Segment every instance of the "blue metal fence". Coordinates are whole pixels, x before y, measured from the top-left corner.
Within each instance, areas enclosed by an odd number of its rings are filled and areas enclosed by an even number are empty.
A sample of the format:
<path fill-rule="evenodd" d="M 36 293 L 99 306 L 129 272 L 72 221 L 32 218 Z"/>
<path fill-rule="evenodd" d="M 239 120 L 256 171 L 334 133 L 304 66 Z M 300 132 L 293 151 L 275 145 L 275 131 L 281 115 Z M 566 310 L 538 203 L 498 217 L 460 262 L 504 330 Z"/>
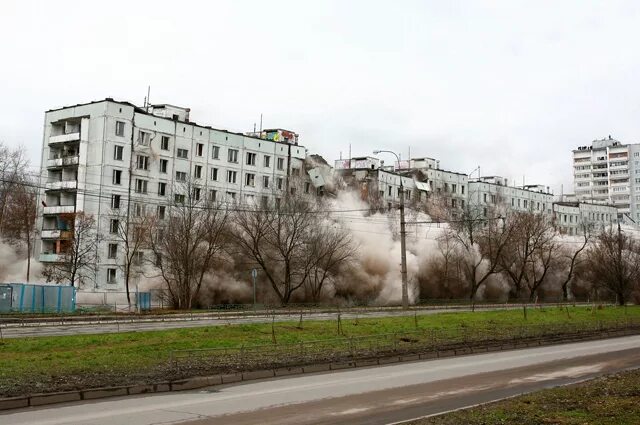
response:
<path fill-rule="evenodd" d="M 59 285 L 43 285 L 20 283 L 8 283 L 4 284 L 0 283 L 0 302 L 0 313 L 14 312 L 31 313 L 63 313 L 74 312 L 76 307 L 76 287 Z"/>

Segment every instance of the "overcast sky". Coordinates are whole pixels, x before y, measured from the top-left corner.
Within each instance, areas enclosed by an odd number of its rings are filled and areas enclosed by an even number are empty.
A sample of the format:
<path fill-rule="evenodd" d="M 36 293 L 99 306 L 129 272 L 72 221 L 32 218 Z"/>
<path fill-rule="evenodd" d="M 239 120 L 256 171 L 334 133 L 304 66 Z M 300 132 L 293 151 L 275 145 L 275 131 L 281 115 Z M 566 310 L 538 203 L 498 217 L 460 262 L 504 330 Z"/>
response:
<path fill-rule="evenodd" d="M 0 140 L 9 145 L 25 144 L 35 166 L 39 164 L 44 110 L 109 97 L 141 104 L 150 84 L 152 103 L 171 103 L 192 108 L 192 121 L 235 131 L 251 131 L 263 112 L 265 127 L 282 127 L 299 132 L 302 145 L 330 160 L 347 157 L 350 144 L 353 156 L 370 154 L 373 149 L 392 149 L 411 156 L 430 156 L 441 160 L 442 168 L 468 173 L 480 164 L 483 175 L 502 175 L 520 182 L 550 185 L 558 194 L 562 183 L 571 192 L 571 149 L 609 135 L 625 142 L 640 141 L 640 2 L 534 1 L 414 1 L 158 1 L 53 1 L 1 0 L 0 11 Z"/>

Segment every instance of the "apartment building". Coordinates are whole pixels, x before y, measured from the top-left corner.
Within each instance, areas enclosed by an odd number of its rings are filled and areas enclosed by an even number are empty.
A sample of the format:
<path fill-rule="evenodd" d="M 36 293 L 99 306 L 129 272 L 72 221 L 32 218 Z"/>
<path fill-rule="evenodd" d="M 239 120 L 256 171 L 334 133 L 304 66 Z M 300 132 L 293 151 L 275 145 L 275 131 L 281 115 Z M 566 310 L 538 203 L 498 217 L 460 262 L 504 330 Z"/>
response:
<path fill-rule="evenodd" d="M 582 225 L 587 224 L 592 230 L 597 231 L 612 225 L 615 225 L 618 221 L 618 209 L 612 205 L 581 202 L 570 202 L 562 201 L 553 203 L 553 219 L 556 227 L 560 233 L 570 235 L 581 235 L 583 231 Z"/>
<path fill-rule="evenodd" d="M 122 251 L 114 231 L 114 220 L 123 214 L 154 214 L 160 219 L 166 218 L 171 203 L 184 198 L 188 181 L 195 198 L 205 197 L 216 202 L 247 203 L 280 196 L 296 188 L 288 186 L 295 176 L 306 177 L 304 165 L 307 150 L 298 144 L 298 134 L 280 129 L 256 135 L 248 135 L 217 129 L 190 121 L 190 109 L 166 104 L 140 108 L 131 103 L 109 99 L 50 110 L 45 113 L 41 173 L 42 177 L 37 224 L 40 234 L 34 249 L 42 263 L 61 261 L 60 254 L 71 229 L 64 215 L 82 211 L 96 217 L 97 231 L 102 237 L 98 246 L 98 264 L 93 282 L 85 284 L 85 289 L 105 289 L 122 290 L 124 283 L 121 275 Z M 313 187 L 307 180 L 300 190 L 311 191 Z"/>
<path fill-rule="evenodd" d="M 468 197 L 468 201 L 471 208 L 475 208 L 480 210 L 484 216 L 490 215 L 492 211 L 498 211 L 501 213 L 507 213 L 510 211 L 531 212 L 535 212 L 552 215 L 553 194 L 549 193 L 549 189 L 541 185 L 529 185 L 518 187 L 508 185 L 508 179 L 498 176 L 486 176 L 469 182 Z"/>
<path fill-rule="evenodd" d="M 625 144 L 610 137 L 594 141 L 588 146 L 582 146 L 573 151 L 574 192 L 578 200 L 613 205 L 618 208 L 619 214 L 636 222 L 640 222 L 640 144 Z"/>

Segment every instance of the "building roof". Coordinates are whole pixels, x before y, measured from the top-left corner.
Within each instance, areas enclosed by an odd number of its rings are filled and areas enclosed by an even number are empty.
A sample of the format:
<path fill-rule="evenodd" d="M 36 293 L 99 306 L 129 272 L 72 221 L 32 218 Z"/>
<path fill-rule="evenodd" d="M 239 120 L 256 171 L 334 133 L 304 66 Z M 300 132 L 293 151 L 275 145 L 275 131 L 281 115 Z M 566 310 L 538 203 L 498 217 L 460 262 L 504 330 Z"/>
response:
<path fill-rule="evenodd" d="M 218 131 L 223 133 L 242 136 L 263 141 L 267 141 L 275 143 L 279 143 L 285 145 L 290 145 L 289 143 L 259 138 L 261 137 L 252 136 L 239 132 L 235 132 L 224 129 L 215 128 L 210 126 L 199 124 L 193 121 L 188 121 L 174 120 L 169 118 L 157 116 L 130 102 L 114 100 L 113 98 L 105 98 L 105 99 L 61 107 L 47 110 L 45 113 L 53 112 L 72 108 L 90 105 L 105 102 L 109 102 L 131 107 L 133 108 L 136 113 L 144 114 L 162 119 L 166 119 L 183 124 L 190 125 L 210 130 Z M 176 106 L 168 104 L 157 104 L 155 105 L 149 105 L 158 107 L 164 105 L 177 107 Z M 298 147 L 307 149 L 301 145 L 294 145 Z M 186 110 L 191 108 L 178 107 Z"/>

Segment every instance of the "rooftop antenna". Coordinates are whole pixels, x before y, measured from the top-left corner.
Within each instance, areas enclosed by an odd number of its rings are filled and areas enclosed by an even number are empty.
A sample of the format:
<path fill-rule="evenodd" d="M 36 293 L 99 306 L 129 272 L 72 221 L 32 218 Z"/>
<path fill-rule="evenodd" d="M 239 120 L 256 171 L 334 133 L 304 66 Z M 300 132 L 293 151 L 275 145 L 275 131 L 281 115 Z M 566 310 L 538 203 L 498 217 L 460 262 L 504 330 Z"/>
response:
<path fill-rule="evenodd" d="M 261 112 L 260 117 L 260 133 L 262 133 L 263 125 L 263 115 Z"/>
<path fill-rule="evenodd" d="M 145 109 L 147 113 L 150 105 L 150 85 L 149 84 L 146 100 L 146 102 Z"/>

